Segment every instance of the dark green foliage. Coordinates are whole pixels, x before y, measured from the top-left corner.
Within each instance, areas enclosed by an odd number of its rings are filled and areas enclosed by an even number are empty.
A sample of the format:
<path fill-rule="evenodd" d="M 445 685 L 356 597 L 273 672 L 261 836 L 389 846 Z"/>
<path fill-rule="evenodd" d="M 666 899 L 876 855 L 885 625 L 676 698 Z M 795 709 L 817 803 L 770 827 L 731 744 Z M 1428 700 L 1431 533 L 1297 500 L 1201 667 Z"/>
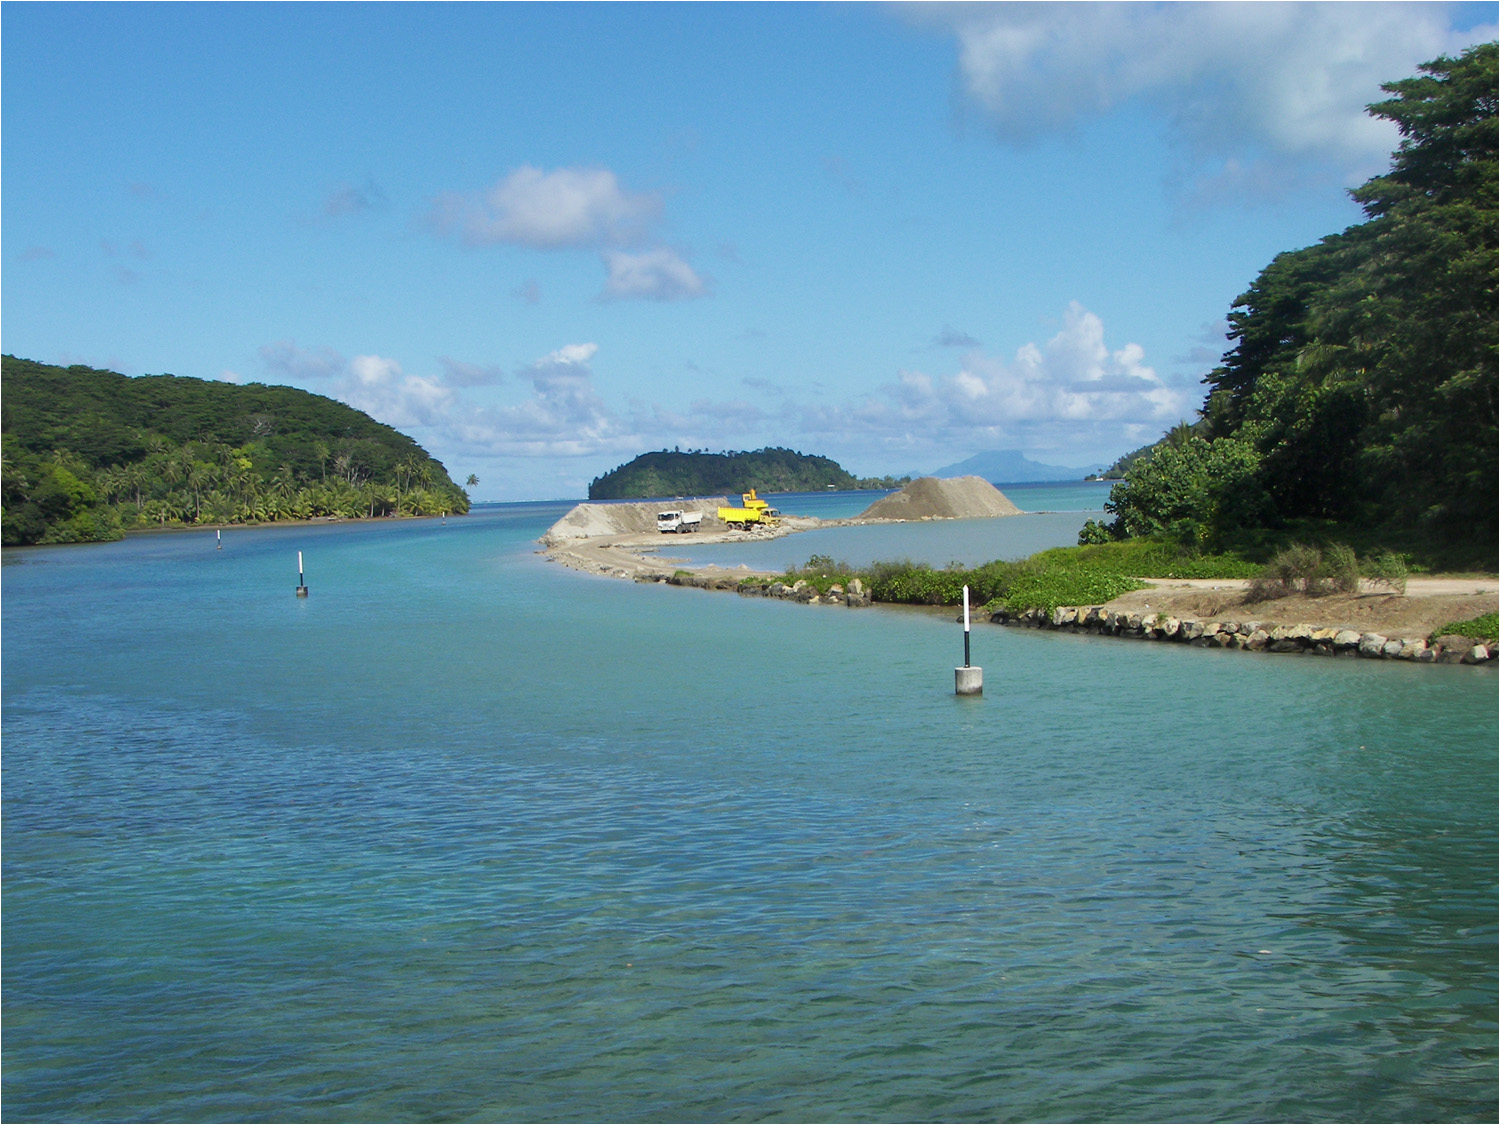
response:
<path fill-rule="evenodd" d="M 1202 449 L 1186 460 L 1164 458 L 1165 442 L 1135 460 L 1111 496 L 1115 535 L 1165 534 L 1227 544 L 1258 528 L 1279 531 L 1284 541 L 1305 523 L 1377 533 L 1397 543 L 1421 536 L 1464 559 L 1493 563 L 1500 503 L 1497 427 L 1497 264 L 1496 45 L 1492 42 L 1422 66 L 1422 75 L 1383 86 L 1392 96 L 1369 110 L 1398 124 L 1403 138 L 1389 171 L 1353 192 L 1367 220 L 1308 248 L 1279 254 L 1236 302 L 1229 316 L 1232 347 L 1207 382 Z"/>
<path fill-rule="evenodd" d="M 1450 635 L 1462 636 L 1494 645 L 1500 635 L 1500 614 L 1488 613 L 1472 619 L 1447 623 L 1435 631 L 1428 639 L 1430 641 L 1438 637 Z"/>
<path fill-rule="evenodd" d="M 1192 423 L 1183 421 L 1155 442 L 1143 446 L 1123 455 L 1101 474 L 1090 474 L 1085 480 L 1122 480 L 1130 468 L 1148 458 L 1159 447 L 1166 444 L 1181 445 L 1193 436 L 1208 437 L 1208 425 L 1205 419 L 1200 418 Z"/>
<path fill-rule="evenodd" d="M 1192 436 L 1180 445 L 1160 444 L 1151 455 L 1131 468 L 1124 480 L 1113 488 L 1104 509 L 1116 515 L 1115 533 L 1128 537 L 1165 537 L 1200 549 L 1220 544 L 1227 529 L 1261 525 L 1269 515 L 1269 499 L 1257 475 L 1262 457 L 1251 445 L 1229 437 L 1210 442 Z"/>
<path fill-rule="evenodd" d="M 888 477 L 877 480 L 858 480 L 829 458 L 805 455 L 783 448 L 768 448 L 750 452 L 722 453 L 666 451 L 645 453 L 591 482 L 588 494 L 590 500 L 628 499 L 723 494 L 734 496 L 753 488 L 765 492 L 820 491 L 832 486 L 836 490 L 895 487 L 899 484 Z"/>
<path fill-rule="evenodd" d="M 1084 524 L 1079 533 L 1078 540 L 1078 545 L 1085 545 L 1102 544 L 1112 541 L 1115 537 L 1109 525 L 1089 518 Z"/>
<path fill-rule="evenodd" d="M 349 518 L 390 514 L 433 514 L 468 511 L 468 497 L 450 481 L 445 470 L 410 438 L 341 403 L 294 388 L 231 384 L 165 375 L 134 378 L 85 367 L 60 368 L 7 356 L 3 357 L 4 545 L 118 539 L 122 528 L 336 516 Z"/>

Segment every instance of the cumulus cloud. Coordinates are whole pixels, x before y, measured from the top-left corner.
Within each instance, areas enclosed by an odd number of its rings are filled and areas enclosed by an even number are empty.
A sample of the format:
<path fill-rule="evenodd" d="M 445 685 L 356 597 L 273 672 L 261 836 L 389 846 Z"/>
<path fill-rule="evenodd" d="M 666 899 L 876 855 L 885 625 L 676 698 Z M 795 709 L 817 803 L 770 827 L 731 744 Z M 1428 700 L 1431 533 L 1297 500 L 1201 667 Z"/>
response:
<path fill-rule="evenodd" d="M 603 257 L 608 274 L 601 296 L 607 300 L 627 299 L 686 300 L 703 296 L 708 290 L 707 282 L 672 250 L 662 247 L 637 253 L 621 251 L 605 251 Z"/>
<path fill-rule="evenodd" d="M 634 243 L 660 213 L 661 203 L 655 194 L 625 192 L 614 173 L 603 168 L 563 168 L 550 172 L 526 164 L 479 194 L 448 193 L 438 199 L 431 216 L 436 227 L 446 233 L 455 233 L 471 246 L 505 243 L 540 249 L 586 248 Z"/>
<path fill-rule="evenodd" d="M 467 363 L 445 356 L 439 356 L 439 362 L 444 371 L 444 382 L 453 387 L 469 387 L 493 385 L 503 380 L 503 372 L 496 366 Z"/>
<path fill-rule="evenodd" d="M 974 349 L 965 355 L 955 371 L 936 374 L 918 370 L 901 371 L 895 381 L 857 402 L 804 404 L 787 411 L 798 429 L 827 445 L 882 451 L 884 456 L 908 455 L 915 459 L 931 451 L 1006 447 L 1069 451 L 1086 460 L 1147 433 L 1158 433 L 1194 411 L 1197 399 L 1191 390 L 1170 387 L 1148 363 L 1140 345 L 1109 346 L 1100 317 L 1073 301 L 1064 313 L 1060 330 L 1043 344 L 1025 343 L 1008 359 Z"/>
<path fill-rule="evenodd" d="M 598 349 L 596 343 L 569 344 L 535 361 L 515 373 L 518 380 L 531 383 L 533 394 L 523 402 L 498 408 L 479 410 L 451 419 L 450 427 L 455 439 L 485 455 L 536 456 L 574 456 L 635 449 L 641 439 L 602 399 L 594 385 L 591 362 Z"/>
<path fill-rule="evenodd" d="M 434 377 L 406 374 L 396 360 L 374 355 L 354 356 L 347 365 L 348 375 L 340 389 L 340 397 L 350 405 L 389 425 L 399 428 L 441 425 L 447 421 L 454 398 L 454 392 Z"/>
<path fill-rule="evenodd" d="M 428 217 L 430 226 L 443 235 L 453 235 L 469 246 L 510 245 L 545 251 L 588 249 L 599 251 L 608 272 L 601 296 L 605 300 L 686 300 L 706 295 L 709 285 L 678 253 L 661 244 L 651 231 L 661 217 L 662 203 L 658 194 L 626 191 L 612 171 L 602 168 L 561 168 L 550 172 L 525 164 L 482 193 L 447 193 L 437 199 Z M 532 280 L 513 292 L 518 299 L 534 305 L 539 299 L 539 290 Z"/>
<path fill-rule="evenodd" d="M 1495 37 L 1493 24 L 1456 31 L 1450 28 L 1451 5 L 1422 3 L 1031 3 L 914 7 L 911 18 L 948 27 L 958 40 L 961 89 L 1002 138 L 1023 142 L 1132 103 L 1144 103 L 1166 118 L 1190 158 L 1192 190 L 1202 194 L 1272 190 L 1297 165 L 1328 170 L 1353 184 L 1382 169 L 1398 138 L 1393 125 L 1367 116 L 1365 106 L 1383 97 L 1378 85 L 1412 74 L 1419 63 Z"/>
<path fill-rule="evenodd" d="M 322 383 L 321 390 L 385 423 L 400 428 L 442 424 L 454 402 L 454 392 L 435 377 L 405 374 L 399 361 L 376 355 L 358 355 L 348 360 L 330 348 L 303 349 L 291 341 L 281 341 L 259 348 L 260 359 L 273 373 L 295 381 Z"/>

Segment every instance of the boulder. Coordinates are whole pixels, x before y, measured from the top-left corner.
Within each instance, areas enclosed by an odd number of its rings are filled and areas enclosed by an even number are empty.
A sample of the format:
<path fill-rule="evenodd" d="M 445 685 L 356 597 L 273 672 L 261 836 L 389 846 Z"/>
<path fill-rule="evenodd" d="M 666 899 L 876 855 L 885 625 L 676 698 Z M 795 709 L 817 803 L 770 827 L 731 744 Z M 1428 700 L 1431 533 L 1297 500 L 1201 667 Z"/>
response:
<path fill-rule="evenodd" d="M 1361 657 L 1372 658 L 1378 658 L 1382 657 L 1387 638 L 1377 633 L 1368 632 L 1361 635 L 1358 645 L 1358 652 Z"/>

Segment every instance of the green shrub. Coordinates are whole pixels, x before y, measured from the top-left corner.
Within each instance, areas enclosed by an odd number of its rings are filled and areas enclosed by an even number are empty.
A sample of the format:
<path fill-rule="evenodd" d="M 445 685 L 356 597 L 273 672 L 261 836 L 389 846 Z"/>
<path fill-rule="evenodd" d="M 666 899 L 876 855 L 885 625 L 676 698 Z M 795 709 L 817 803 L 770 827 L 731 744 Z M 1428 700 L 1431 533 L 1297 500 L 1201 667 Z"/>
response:
<path fill-rule="evenodd" d="M 1113 537 L 1110 531 L 1109 526 L 1093 519 L 1088 519 L 1078 534 L 1078 545 L 1102 544 L 1112 541 Z"/>
<path fill-rule="evenodd" d="M 1133 590 L 1144 588 L 1147 584 L 1133 578 L 1089 570 L 1030 571 L 1018 577 L 1003 600 L 1005 605 L 1011 612 L 1021 612 L 1028 609 L 1039 609 L 1049 613 L 1061 606 L 1100 605 Z"/>
<path fill-rule="evenodd" d="M 1446 635 L 1459 635 L 1490 644 L 1495 644 L 1500 637 L 1500 614 L 1492 612 L 1467 620 L 1447 623 L 1434 632 L 1428 640 Z"/>
<path fill-rule="evenodd" d="M 1404 595 L 1406 588 L 1408 573 L 1406 558 L 1398 553 L 1383 549 L 1365 562 L 1365 572 L 1372 581 L 1386 587 L 1396 593 Z"/>
<path fill-rule="evenodd" d="M 1323 560 L 1322 552 L 1316 547 L 1293 542 L 1278 552 L 1262 571 L 1251 582 L 1246 595 L 1246 602 L 1258 602 L 1292 595 L 1297 593 L 1314 594 L 1322 592 L 1324 580 L 1322 576 Z"/>
<path fill-rule="evenodd" d="M 1346 594 L 1357 593 L 1359 589 L 1360 571 L 1356 554 L 1350 547 L 1341 543 L 1331 543 L 1324 549 L 1320 575 L 1333 589 Z"/>

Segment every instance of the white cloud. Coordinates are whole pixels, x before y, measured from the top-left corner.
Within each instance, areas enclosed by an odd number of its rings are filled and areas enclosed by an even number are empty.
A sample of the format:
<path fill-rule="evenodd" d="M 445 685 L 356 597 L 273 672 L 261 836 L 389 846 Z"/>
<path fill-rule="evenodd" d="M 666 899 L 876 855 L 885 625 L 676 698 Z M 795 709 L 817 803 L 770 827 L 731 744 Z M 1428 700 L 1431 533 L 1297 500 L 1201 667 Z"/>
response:
<path fill-rule="evenodd" d="M 1044 344 L 1024 343 L 1009 360 L 975 349 L 965 354 L 956 371 L 935 375 L 914 369 L 900 372 L 895 382 L 856 402 L 844 404 L 804 404 L 788 408 L 782 419 L 823 448 L 857 450 L 862 458 L 892 463 L 896 457 L 941 459 L 949 453 L 997 448 L 1043 449 L 1073 454 L 1075 464 L 1113 456 L 1144 431 L 1160 432 L 1193 413 L 1199 399 L 1195 389 L 1173 389 L 1145 361 L 1144 349 L 1133 343 L 1111 348 L 1106 342 L 1104 325 L 1098 316 L 1073 301 L 1065 312 L 1060 330 Z"/>
<path fill-rule="evenodd" d="M 503 455 L 527 457 L 568 457 L 606 452 L 638 452 L 640 439 L 624 421 L 603 402 L 594 385 L 591 362 L 598 349 L 595 343 L 569 344 L 541 358 L 517 372 L 517 378 L 532 384 L 533 395 L 519 404 L 472 411 L 450 419 L 449 426 L 454 438 L 481 455 Z"/>
<path fill-rule="evenodd" d="M 594 365 L 600 350 L 595 342 L 569 342 L 504 376 L 512 401 L 496 406 L 476 397 L 496 369 L 442 358 L 443 376 L 410 375 L 396 359 L 369 353 L 346 360 L 327 349 L 304 350 L 287 341 L 261 349 L 267 363 L 323 381 L 319 389 L 410 433 L 448 465 L 483 464 L 494 495 L 580 495 L 572 486 L 646 450 L 680 444 L 685 448 L 754 448 L 766 444 L 789 445 L 878 471 L 903 471 L 949 462 L 985 449 L 1014 448 L 1033 451 L 1052 463 L 1078 465 L 1109 460 L 1190 416 L 1201 399 L 1201 387 L 1165 384 L 1137 343 L 1110 343 L 1100 317 L 1074 301 L 1064 310 L 1059 328 L 1043 342 L 1023 342 L 1007 359 L 972 347 L 940 371 L 907 370 L 866 395 L 841 401 L 818 395 L 805 383 L 775 394 L 759 379 L 736 380 L 715 398 L 710 378 L 696 384 L 694 400 L 673 402 L 615 401 L 597 385 Z M 757 393 L 747 400 L 733 400 L 747 382 Z"/>
<path fill-rule="evenodd" d="M 606 250 L 602 256 L 609 271 L 602 295 L 607 300 L 642 298 L 656 300 L 685 300 L 704 296 L 708 289 L 706 281 L 674 252 L 664 247 L 636 253 Z"/>
<path fill-rule="evenodd" d="M 396 360 L 373 355 L 352 357 L 347 366 L 348 376 L 337 390 L 342 400 L 382 422 L 398 428 L 440 425 L 446 421 L 454 399 L 453 391 L 434 377 L 407 375 Z"/>
<path fill-rule="evenodd" d="M 528 165 L 516 169 L 483 193 L 447 193 L 436 200 L 428 221 L 439 233 L 456 235 L 470 246 L 505 244 L 540 250 L 594 249 L 600 252 L 608 273 L 600 296 L 606 300 L 684 300 L 705 296 L 709 285 L 680 255 L 652 238 L 652 228 L 660 218 L 662 207 L 658 194 L 627 192 L 611 170 L 600 168 L 562 168 L 550 172 Z M 536 304 L 541 294 L 535 281 L 528 281 L 512 293 L 527 303 Z"/>
<path fill-rule="evenodd" d="M 614 173 L 603 168 L 563 168 L 550 172 L 525 164 L 481 194 L 448 193 L 438 199 L 431 218 L 440 230 L 456 233 L 470 245 L 505 243 L 541 249 L 585 248 L 636 242 L 661 211 L 660 199 L 654 194 L 625 192 Z"/>
<path fill-rule="evenodd" d="M 260 347 L 260 358 L 272 371 L 292 380 L 327 384 L 319 389 L 386 424 L 399 428 L 436 425 L 444 420 L 454 401 L 454 392 L 436 378 L 406 374 L 397 360 L 375 355 L 360 355 L 348 360 L 329 348 L 303 349 L 290 340 Z"/>
<path fill-rule="evenodd" d="M 1427 3 L 1030 3 L 909 7 L 912 18 L 948 27 L 957 36 L 962 90 L 1002 138 L 1025 141 L 1135 102 L 1145 103 L 1165 117 L 1188 156 L 1197 194 L 1273 191 L 1293 169 L 1319 168 L 1353 184 L 1381 170 L 1398 139 L 1393 125 L 1368 116 L 1365 106 L 1383 97 L 1379 84 L 1411 75 L 1419 63 L 1495 37 L 1494 24 L 1456 31 L 1450 28 L 1451 5 Z"/>

